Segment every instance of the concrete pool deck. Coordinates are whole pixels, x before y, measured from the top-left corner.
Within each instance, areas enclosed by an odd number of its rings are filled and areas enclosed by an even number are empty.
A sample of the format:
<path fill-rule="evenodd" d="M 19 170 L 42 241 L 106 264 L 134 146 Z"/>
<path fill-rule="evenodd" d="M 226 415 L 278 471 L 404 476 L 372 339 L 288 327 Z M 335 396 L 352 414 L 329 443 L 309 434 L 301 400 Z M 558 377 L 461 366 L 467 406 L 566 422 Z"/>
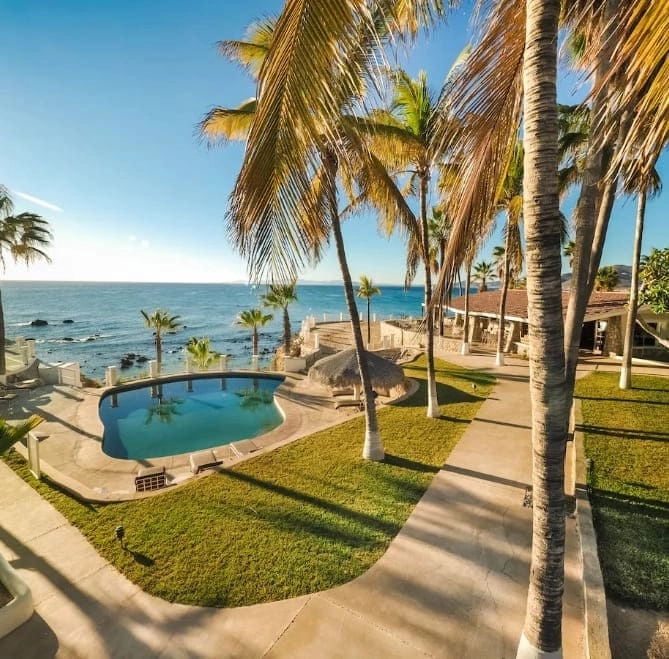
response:
<path fill-rule="evenodd" d="M 63 385 L 47 385 L 31 390 L 17 390 L 17 396 L 9 401 L 2 401 L 1 415 L 10 420 L 24 419 L 31 414 L 38 414 L 45 420 L 34 432 L 40 439 L 40 459 L 42 471 L 56 482 L 80 497 L 92 501 L 121 501 L 155 495 L 195 477 L 191 471 L 189 453 L 140 461 L 111 458 L 102 451 L 103 426 L 98 413 L 99 402 L 106 389 L 79 388 Z M 267 451 L 341 422 L 354 413 L 354 410 L 335 410 L 329 389 L 300 375 L 288 375 L 276 391 L 275 398 L 284 416 L 284 422 L 273 430 L 251 440 L 241 440 L 214 450 L 224 468 L 252 456 Z M 165 466 L 169 487 L 149 492 L 136 493 L 134 479 L 141 467 Z M 21 443 L 16 447 L 24 456 L 28 453 Z M 235 377 L 231 371 L 227 377 Z"/>

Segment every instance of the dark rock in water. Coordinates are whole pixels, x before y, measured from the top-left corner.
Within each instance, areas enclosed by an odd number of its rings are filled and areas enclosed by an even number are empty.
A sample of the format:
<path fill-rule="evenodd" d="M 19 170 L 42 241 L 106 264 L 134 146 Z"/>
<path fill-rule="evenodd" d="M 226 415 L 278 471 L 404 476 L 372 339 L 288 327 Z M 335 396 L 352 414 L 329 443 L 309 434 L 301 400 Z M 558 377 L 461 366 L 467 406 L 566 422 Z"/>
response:
<path fill-rule="evenodd" d="M 65 324 L 71 324 L 75 322 L 71 319 L 66 319 L 62 321 L 64 325 Z"/>
<path fill-rule="evenodd" d="M 95 337 L 94 336 L 90 336 L 85 339 L 86 343 L 87 342 L 95 341 Z"/>
<path fill-rule="evenodd" d="M 122 357 L 120 365 L 122 369 L 125 369 L 130 367 L 134 365 L 133 361 Z"/>
<path fill-rule="evenodd" d="M 31 322 L 31 326 L 47 326 L 48 324 L 49 323 L 45 320 L 41 319 L 36 319 L 32 321 Z"/>
<path fill-rule="evenodd" d="M 75 340 L 71 337 L 64 337 L 62 340 L 66 342 L 71 342 Z"/>
<path fill-rule="evenodd" d="M 129 360 L 133 360 L 137 357 L 136 353 L 130 352 L 128 354 L 127 352 L 124 358 Z"/>
<path fill-rule="evenodd" d="M 148 361 L 148 357 L 141 355 L 136 357 L 136 361 L 139 363 L 143 363 L 147 361 Z"/>

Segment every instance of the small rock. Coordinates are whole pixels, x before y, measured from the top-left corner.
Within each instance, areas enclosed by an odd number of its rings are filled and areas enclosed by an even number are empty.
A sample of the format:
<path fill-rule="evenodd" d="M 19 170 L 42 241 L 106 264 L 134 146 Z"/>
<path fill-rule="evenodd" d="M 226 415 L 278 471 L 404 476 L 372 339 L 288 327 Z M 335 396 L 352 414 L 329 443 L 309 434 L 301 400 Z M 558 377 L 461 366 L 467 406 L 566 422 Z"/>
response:
<path fill-rule="evenodd" d="M 31 322 L 31 326 L 46 326 L 48 325 L 48 321 L 41 319 L 36 319 L 32 321 Z"/>
<path fill-rule="evenodd" d="M 75 322 L 71 319 L 66 319 L 62 321 L 64 325 L 65 324 L 71 324 Z"/>

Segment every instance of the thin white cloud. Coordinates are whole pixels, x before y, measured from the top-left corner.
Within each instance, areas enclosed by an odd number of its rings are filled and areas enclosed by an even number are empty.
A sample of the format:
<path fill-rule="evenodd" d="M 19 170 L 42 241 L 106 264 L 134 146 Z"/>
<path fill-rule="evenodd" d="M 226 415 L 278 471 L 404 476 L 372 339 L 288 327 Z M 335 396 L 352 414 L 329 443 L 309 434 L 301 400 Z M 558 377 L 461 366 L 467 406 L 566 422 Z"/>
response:
<path fill-rule="evenodd" d="M 60 212 L 64 212 L 63 209 L 58 206 L 51 203 L 28 194 L 17 190 L 12 189 L 11 192 L 15 195 L 22 198 L 27 201 L 31 202 L 38 205 L 53 211 Z"/>
<path fill-rule="evenodd" d="M 147 240 L 141 240 L 140 244 L 142 248 L 148 248 L 149 244 L 149 241 Z"/>

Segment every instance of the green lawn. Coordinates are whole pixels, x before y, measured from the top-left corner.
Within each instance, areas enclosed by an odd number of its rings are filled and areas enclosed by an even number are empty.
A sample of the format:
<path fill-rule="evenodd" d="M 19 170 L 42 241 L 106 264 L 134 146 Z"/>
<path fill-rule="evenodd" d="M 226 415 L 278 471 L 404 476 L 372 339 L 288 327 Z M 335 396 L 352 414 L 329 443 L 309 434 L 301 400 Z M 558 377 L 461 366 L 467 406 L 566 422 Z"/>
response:
<path fill-rule="evenodd" d="M 407 375 L 418 380 L 421 388 L 410 400 L 380 410 L 379 420 L 387 457 L 382 464 L 361 460 L 365 420 L 359 417 L 327 430 L 158 496 L 132 502 L 104 505 L 79 503 L 45 479 L 40 484 L 29 477 L 24 462 L 13 452 L 7 461 L 78 528 L 107 560 L 146 591 L 173 602 L 213 606 L 239 606 L 281 599 L 326 589 L 357 577 L 378 560 L 405 521 L 491 389 L 491 377 L 437 361 L 438 393 L 443 417 L 438 420 L 426 418 L 425 360 L 405 366 Z M 126 529 L 126 550 L 115 538 L 114 528 L 121 523 Z M 471 385 L 477 383 L 476 396 Z"/>
<path fill-rule="evenodd" d="M 634 375 L 633 389 L 623 391 L 618 388 L 619 373 L 593 373 L 577 383 L 576 394 L 582 401 L 583 423 L 586 456 L 592 459 L 593 465 L 589 479 L 600 558 L 608 594 L 632 605 L 665 610 L 669 609 L 669 378 Z"/>

